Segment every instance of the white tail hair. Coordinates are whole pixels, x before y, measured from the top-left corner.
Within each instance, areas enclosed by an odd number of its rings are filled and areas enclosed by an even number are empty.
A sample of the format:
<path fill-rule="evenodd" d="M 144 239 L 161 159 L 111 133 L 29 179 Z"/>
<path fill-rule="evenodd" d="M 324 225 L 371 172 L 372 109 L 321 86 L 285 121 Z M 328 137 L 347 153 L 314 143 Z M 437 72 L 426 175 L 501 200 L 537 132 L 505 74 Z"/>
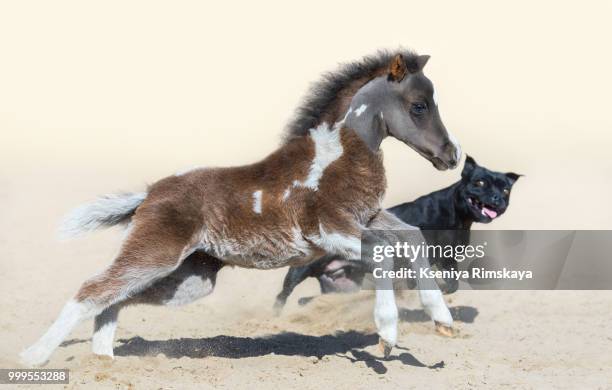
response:
<path fill-rule="evenodd" d="M 61 222 L 60 227 L 59 235 L 61 239 L 66 239 L 77 236 L 83 233 L 95 230 L 99 228 L 112 226 L 123 223 L 128 223 L 135 211 L 144 201 L 147 195 L 146 191 L 139 193 L 133 193 L 111 194 L 100 196 L 93 202 L 82 205 L 71 211 Z"/>

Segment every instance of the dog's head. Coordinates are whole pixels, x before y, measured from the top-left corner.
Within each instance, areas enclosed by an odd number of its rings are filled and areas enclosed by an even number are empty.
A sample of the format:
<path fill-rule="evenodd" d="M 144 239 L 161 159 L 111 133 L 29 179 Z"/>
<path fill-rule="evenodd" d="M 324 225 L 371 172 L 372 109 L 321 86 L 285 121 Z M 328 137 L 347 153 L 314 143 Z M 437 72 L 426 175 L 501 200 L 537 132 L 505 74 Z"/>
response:
<path fill-rule="evenodd" d="M 521 175 L 510 172 L 507 173 L 495 172 L 478 165 L 472 157 L 467 156 L 462 173 L 461 186 L 459 193 L 459 205 L 465 212 L 468 216 L 472 217 L 475 222 L 486 223 L 490 222 L 504 213 L 508 206 L 512 187 Z"/>

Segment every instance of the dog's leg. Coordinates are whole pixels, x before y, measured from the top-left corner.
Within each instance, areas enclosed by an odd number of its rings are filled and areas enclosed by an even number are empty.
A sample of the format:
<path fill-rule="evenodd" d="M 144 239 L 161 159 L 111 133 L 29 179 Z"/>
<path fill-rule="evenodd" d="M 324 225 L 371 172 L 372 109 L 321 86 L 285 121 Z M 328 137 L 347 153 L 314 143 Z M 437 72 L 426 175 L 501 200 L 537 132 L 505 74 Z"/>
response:
<path fill-rule="evenodd" d="M 311 276 L 312 264 L 308 264 L 303 266 L 297 267 L 291 267 L 285 277 L 283 283 L 283 288 L 281 292 L 277 295 L 276 300 L 274 305 L 274 309 L 275 315 L 279 316 L 289 296 L 296 287 L 306 279 Z"/>
<path fill-rule="evenodd" d="M 86 319 L 93 317 L 112 305 L 118 303 L 150 286 L 155 281 L 169 274 L 178 267 L 184 258 L 191 253 L 188 246 L 190 238 L 180 234 L 172 235 L 167 226 L 157 224 L 150 220 L 140 224 L 136 224 L 124 243 L 122 249 L 112 265 L 102 273 L 86 281 L 81 287 L 75 297 L 64 306 L 58 318 L 41 338 L 33 345 L 21 353 L 21 360 L 28 365 L 40 365 L 45 363 L 53 352 L 68 335 L 77 324 Z"/>

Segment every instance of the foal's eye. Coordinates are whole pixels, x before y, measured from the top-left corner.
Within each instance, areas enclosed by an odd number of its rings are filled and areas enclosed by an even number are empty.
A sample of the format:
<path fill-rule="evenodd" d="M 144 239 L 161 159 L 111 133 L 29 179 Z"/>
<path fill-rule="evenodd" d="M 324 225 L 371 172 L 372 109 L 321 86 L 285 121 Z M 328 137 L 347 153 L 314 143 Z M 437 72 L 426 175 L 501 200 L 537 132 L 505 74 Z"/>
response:
<path fill-rule="evenodd" d="M 420 102 L 416 102 L 418 103 L 412 103 L 410 108 L 412 113 L 416 115 L 420 115 L 424 114 L 427 110 L 427 106 L 426 103 Z"/>
<path fill-rule="evenodd" d="M 475 182 L 475 185 L 478 187 L 483 187 L 485 186 L 485 182 L 483 180 L 479 180 Z"/>
<path fill-rule="evenodd" d="M 505 189 L 504 187 L 503 192 L 506 196 L 510 194 L 510 189 L 506 188 Z"/>

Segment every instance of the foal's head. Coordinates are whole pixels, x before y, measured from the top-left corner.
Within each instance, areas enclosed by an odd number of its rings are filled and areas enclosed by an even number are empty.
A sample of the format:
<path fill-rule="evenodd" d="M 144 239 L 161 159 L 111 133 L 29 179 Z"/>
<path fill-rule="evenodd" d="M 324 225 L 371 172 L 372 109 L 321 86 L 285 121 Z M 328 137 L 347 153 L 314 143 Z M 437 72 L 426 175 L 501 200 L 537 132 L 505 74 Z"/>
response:
<path fill-rule="evenodd" d="M 365 134 L 366 138 L 374 139 L 375 147 L 385 137 L 389 135 L 407 144 L 432 163 L 439 170 L 451 169 L 456 167 L 461 157 L 460 145 L 446 129 L 440 117 L 434 85 L 423 73 L 423 68 L 429 59 L 427 55 L 415 56 L 407 58 L 398 53 L 390 61 L 386 74 L 375 78 L 363 86 L 354 96 L 351 102 L 351 110 L 347 118 L 347 126 L 362 127 L 365 123 L 371 133 Z M 362 115 L 365 111 L 369 115 Z"/>

